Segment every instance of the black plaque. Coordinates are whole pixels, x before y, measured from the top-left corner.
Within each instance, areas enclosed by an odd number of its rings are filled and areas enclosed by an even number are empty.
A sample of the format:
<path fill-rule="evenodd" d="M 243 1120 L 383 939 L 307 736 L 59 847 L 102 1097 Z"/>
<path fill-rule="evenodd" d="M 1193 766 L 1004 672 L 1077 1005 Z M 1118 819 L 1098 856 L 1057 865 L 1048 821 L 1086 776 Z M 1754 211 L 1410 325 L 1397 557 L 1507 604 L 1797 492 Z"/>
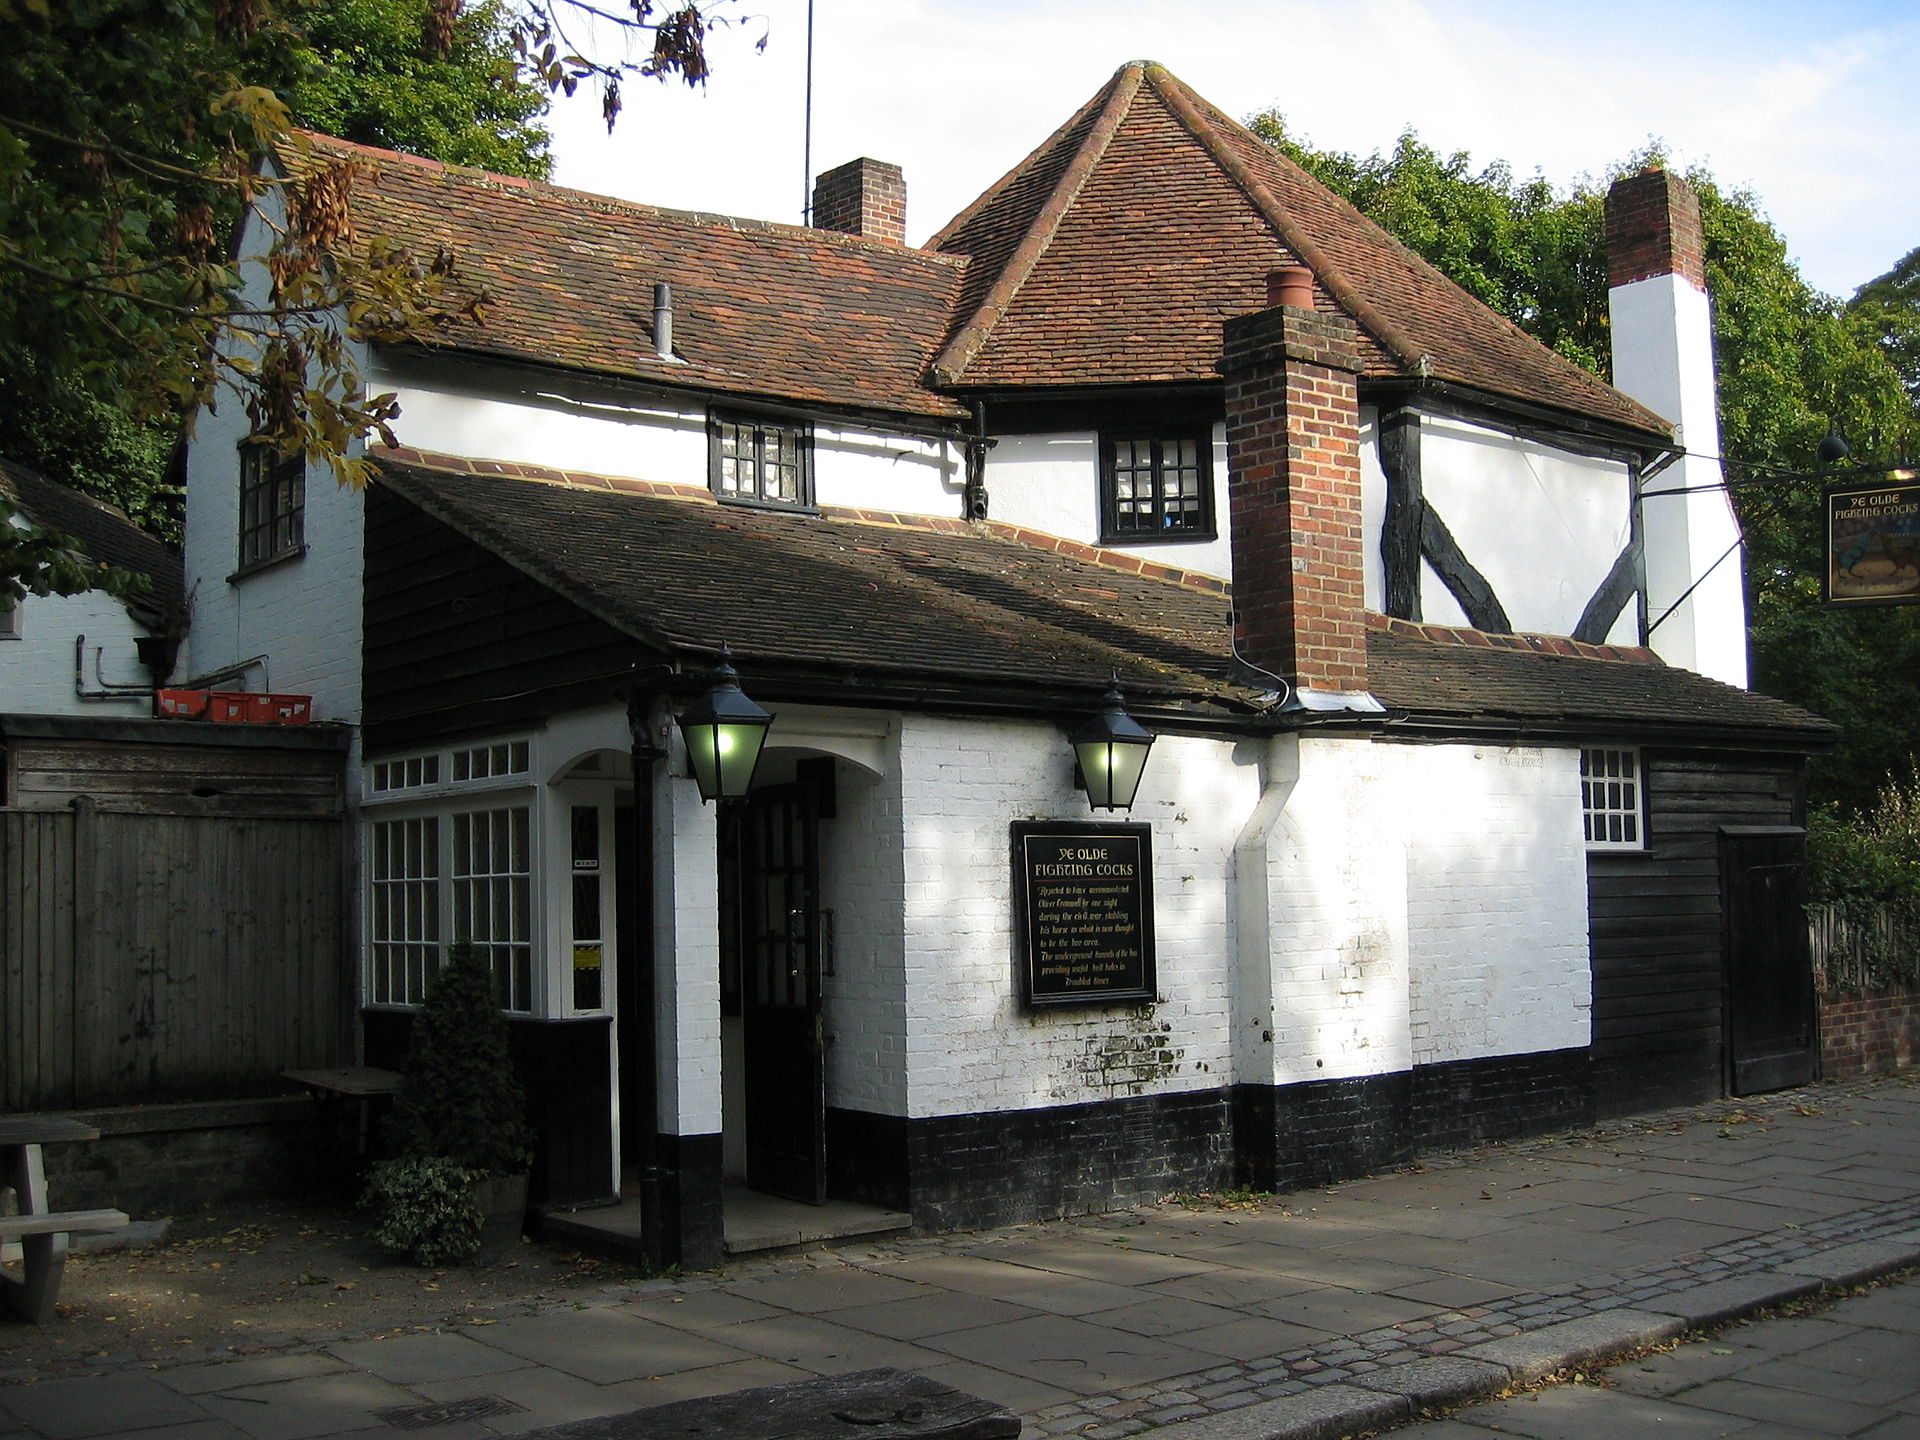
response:
<path fill-rule="evenodd" d="M 1830 489 L 1825 495 L 1826 529 L 1825 604 L 1847 608 L 1920 603 L 1920 486 L 1907 473 L 1896 472 L 1883 482 Z"/>
<path fill-rule="evenodd" d="M 1014 874 L 1024 1003 L 1033 1006 L 1149 1001 L 1155 998 L 1151 845 L 1149 825 L 1060 822 L 1017 822 L 1012 826 Z"/>

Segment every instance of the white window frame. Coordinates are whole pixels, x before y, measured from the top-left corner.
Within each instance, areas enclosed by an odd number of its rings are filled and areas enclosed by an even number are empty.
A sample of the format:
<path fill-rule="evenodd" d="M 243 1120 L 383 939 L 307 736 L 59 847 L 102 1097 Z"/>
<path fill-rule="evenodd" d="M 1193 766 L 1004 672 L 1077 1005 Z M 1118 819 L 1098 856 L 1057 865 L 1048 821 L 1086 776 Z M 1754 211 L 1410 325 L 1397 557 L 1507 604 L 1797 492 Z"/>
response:
<path fill-rule="evenodd" d="M 373 757 L 364 763 L 363 820 L 366 912 L 363 924 L 363 994 L 368 1005 L 384 1009 L 415 1009 L 453 942 L 472 941 L 487 955 L 499 982 L 502 1009 L 512 1015 L 539 1015 L 548 989 L 542 910 L 544 899 L 542 796 L 532 785 L 532 738 L 522 735 Z M 380 827 L 431 824 L 431 843 L 411 843 L 408 856 L 432 856 L 432 873 L 403 873 L 393 868 L 393 840 L 407 832 Z M 488 833 L 484 869 L 473 870 L 475 826 L 507 826 L 505 853 Z M 425 860 L 404 869 L 425 869 Z"/>
<path fill-rule="evenodd" d="M 1582 746 L 1579 761 L 1584 838 L 1588 851 L 1635 852 L 1647 850 L 1646 787 L 1640 749 L 1633 746 Z"/>

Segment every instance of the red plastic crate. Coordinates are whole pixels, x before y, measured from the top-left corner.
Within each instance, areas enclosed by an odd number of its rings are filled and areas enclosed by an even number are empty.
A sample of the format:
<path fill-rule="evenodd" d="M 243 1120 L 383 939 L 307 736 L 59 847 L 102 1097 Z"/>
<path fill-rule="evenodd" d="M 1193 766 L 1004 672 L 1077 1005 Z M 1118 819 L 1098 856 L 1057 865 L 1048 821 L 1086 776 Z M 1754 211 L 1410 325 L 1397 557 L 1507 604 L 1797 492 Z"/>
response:
<path fill-rule="evenodd" d="M 169 689 L 158 689 L 154 697 L 154 714 L 159 717 L 201 720 L 206 718 L 210 703 L 210 692 L 197 690 Z"/>
<path fill-rule="evenodd" d="M 215 723 L 267 725 L 305 725 L 311 720 L 312 696 L 285 694 L 265 694 L 209 691 L 209 702 L 205 718 Z"/>

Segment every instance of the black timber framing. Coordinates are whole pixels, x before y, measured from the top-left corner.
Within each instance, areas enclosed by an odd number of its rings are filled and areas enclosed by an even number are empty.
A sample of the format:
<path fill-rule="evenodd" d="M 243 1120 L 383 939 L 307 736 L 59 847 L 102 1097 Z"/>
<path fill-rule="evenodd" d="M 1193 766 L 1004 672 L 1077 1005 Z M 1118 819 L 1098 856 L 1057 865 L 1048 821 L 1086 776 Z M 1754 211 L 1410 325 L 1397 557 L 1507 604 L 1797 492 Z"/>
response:
<path fill-rule="evenodd" d="M 371 753 L 454 735 L 523 725 L 571 708 L 612 702 L 616 687 L 650 656 L 634 641 L 393 493 L 375 486 L 366 497 L 364 743 Z"/>
<path fill-rule="evenodd" d="M 1421 621 L 1422 529 L 1426 506 L 1423 483 L 1421 449 L 1421 418 L 1418 411 L 1407 407 L 1381 412 L 1378 425 L 1380 462 L 1388 484 L 1380 545 L 1387 615 L 1412 621 Z"/>
<path fill-rule="evenodd" d="M 1721 826 L 1789 826 L 1804 821 L 1804 765 L 1800 757 L 1646 748 L 1641 754 L 1647 811 L 1648 848 L 1639 852 L 1588 853 L 1590 946 L 1593 975 L 1593 1064 L 1597 1112 L 1607 1117 L 1714 1098 L 1723 1094 L 1725 1055 L 1725 950 L 1720 841 Z"/>

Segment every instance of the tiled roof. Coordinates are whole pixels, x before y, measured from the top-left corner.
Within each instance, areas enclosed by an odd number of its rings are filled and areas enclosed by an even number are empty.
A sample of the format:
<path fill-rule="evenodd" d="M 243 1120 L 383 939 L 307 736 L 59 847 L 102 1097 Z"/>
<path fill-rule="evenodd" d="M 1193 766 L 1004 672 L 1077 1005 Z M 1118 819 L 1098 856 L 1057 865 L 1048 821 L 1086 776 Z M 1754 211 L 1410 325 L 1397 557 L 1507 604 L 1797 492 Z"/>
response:
<path fill-rule="evenodd" d="M 1366 376 L 1376 379 L 1429 377 L 1666 437 L 1668 423 L 1503 320 L 1369 220 L 1155 64 L 1125 65 L 1086 108 L 931 241 L 931 247 L 973 257 L 953 334 L 934 365 L 937 380 L 960 389 L 1215 380 L 1223 319 L 1265 308 L 1265 274 L 1277 265 L 1298 261 L 1315 271 L 1319 306 L 1344 310 L 1362 331 Z"/>
<path fill-rule="evenodd" d="M 181 606 L 184 592 L 182 560 L 179 554 L 140 528 L 120 509 L 46 477 L 25 466 L 0 459 L 0 503 L 0 511 L 15 507 L 36 523 L 57 530 L 79 542 L 91 559 L 149 577 L 152 591 L 132 602 L 141 607 L 172 612 Z"/>
<path fill-rule="evenodd" d="M 1130 694 L 1219 716 L 1249 717 L 1256 694 L 1232 683 L 1227 598 L 1214 586 L 1120 568 L 1130 557 L 1034 545 L 996 526 L 912 517 L 782 513 L 720 505 L 701 490 L 402 452 L 378 452 L 382 484 L 606 622 L 666 653 L 710 656 L 729 643 L 749 673 L 755 665 L 814 675 L 858 702 L 860 683 L 918 675 L 956 687 L 1091 686 L 1116 669 Z M 1738 730 L 1785 744 L 1823 745 L 1833 727 L 1791 706 L 1661 664 L 1650 652 L 1632 647 L 1480 644 L 1463 631 L 1435 637 L 1378 624 L 1368 634 L 1372 690 L 1393 709 L 1427 723 L 1628 735 Z"/>
<path fill-rule="evenodd" d="M 462 323 L 445 338 L 457 347 L 728 394 L 945 418 L 965 411 L 924 384 L 965 266 L 954 258 L 822 230 L 662 209 L 457 167 L 308 134 L 301 138 L 315 158 L 356 162 L 352 217 L 359 233 L 392 236 L 429 259 L 443 245 L 456 254 L 462 279 L 486 293 L 480 323 Z M 673 286 L 675 365 L 654 358 L 653 285 L 661 280 Z M 316 162 L 293 148 L 285 158 L 296 169 Z"/>

